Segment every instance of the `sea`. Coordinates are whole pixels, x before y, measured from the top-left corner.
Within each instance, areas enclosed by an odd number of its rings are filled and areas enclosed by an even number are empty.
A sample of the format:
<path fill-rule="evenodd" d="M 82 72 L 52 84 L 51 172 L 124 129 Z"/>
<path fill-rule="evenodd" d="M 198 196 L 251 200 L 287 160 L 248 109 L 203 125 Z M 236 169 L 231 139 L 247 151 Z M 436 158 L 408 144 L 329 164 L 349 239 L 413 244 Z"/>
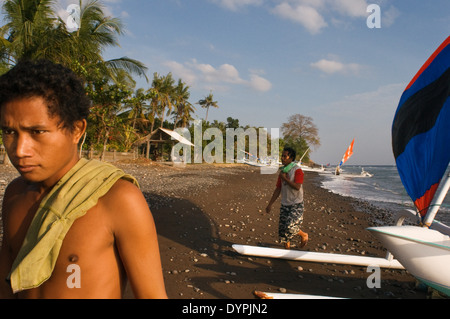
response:
<path fill-rule="evenodd" d="M 351 197 L 368 202 L 377 207 L 391 211 L 395 214 L 397 212 L 404 209 L 414 209 L 413 201 L 406 192 L 395 165 L 368 165 L 364 166 L 358 165 L 344 165 L 342 174 L 337 176 L 331 173 L 332 169 L 322 174 L 323 178 L 322 187 L 334 193 L 344 196 Z M 450 226 L 450 195 L 447 195 L 438 212 L 435 219 Z M 373 175 L 372 177 L 361 177 L 362 170 Z M 450 166 L 446 173 L 450 173 Z"/>

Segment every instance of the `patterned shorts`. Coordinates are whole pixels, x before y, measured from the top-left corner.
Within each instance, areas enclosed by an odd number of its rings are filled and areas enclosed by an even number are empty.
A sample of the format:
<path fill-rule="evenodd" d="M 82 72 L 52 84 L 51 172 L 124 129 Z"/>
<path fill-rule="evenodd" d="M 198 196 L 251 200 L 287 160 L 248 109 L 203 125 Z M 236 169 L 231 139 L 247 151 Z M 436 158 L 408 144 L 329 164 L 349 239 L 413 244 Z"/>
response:
<path fill-rule="evenodd" d="M 280 212 L 279 225 L 279 229 L 278 231 L 281 242 L 289 242 L 293 237 L 299 233 L 301 224 L 303 223 L 304 202 L 288 206 L 281 205 Z"/>

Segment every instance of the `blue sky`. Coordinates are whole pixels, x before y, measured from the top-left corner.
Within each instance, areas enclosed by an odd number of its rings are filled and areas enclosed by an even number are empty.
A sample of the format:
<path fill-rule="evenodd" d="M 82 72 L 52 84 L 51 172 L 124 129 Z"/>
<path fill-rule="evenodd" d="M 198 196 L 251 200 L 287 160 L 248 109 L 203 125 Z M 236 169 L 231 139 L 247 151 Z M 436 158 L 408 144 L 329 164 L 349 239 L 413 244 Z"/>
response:
<path fill-rule="evenodd" d="M 293 113 L 312 117 L 319 130 L 321 146 L 312 152 L 311 159 L 322 164 L 337 165 L 351 140 L 355 137 L 354 154 L 347 164 L 394 164 L 391 148 L 390 130 L 394 113 L 403 90 L 428 57 L 450 33 L 450 0 L 440 0 L 209 0 L 104 0 L 108 14 L 121 18 L 126 27 L 126 34 L 120 38 L 121 47 L 108 49 L 104 54 L 108 58 L 127 56 L 146 63 L 149 79 L 155 71 L 161 74 L 172 73 L 176 79 L 180 78 L 191 87 L 191 103 L 195 103 L 211 91 L 220 107 L 209 111 L 208 120 L 226 121 L 227 116 L 239 119 L 241 125 L 263 126 L 269 128 L 279 128 Z M 378 4 L 381 12 L 381 28 L 368 28 L 366 21 L 370 14 L 366 8 L 371 4 Z M 195 117 L 204 119 L 206 111 L 198 105 Z M 78 0 L 62 0 L 62 9 Z M 140 79 L 137 86 L 147 88 L 151 85 Z"/>

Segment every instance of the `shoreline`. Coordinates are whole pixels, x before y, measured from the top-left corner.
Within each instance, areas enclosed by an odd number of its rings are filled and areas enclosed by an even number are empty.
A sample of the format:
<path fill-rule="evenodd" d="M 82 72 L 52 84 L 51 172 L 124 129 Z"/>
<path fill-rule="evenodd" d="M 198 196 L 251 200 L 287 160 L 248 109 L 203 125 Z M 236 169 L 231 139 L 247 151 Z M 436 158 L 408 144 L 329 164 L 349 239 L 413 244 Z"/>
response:
<path fill-rule="evenodd" d="M 367 288 L 367 279 L 370 275 L 364 267 L 304 262 L 244 256 L 234 251 L 231 246 L 237 244 L 282 248 L 277 236 L 280 199 L 275 203 L 270 214 L 265 213 L 265 208 L 275 188 L 276 174 L 262 176 L 258 168 L 242 164 L 195 164 L 184 167 L 176 167 L 154 162 L 141 161 L 114 164 L 137 178 L 154 217 L 157 229 L 167 295 L 172 299 L 255 299 L 254 290 L 278 293 L 291 293 L 361 299 L 423 299 L 427 297 L 427 292 L 416 288 L 416 280 L 404 270 L 381 270 L 381 288 Z M 386 251 L 366 229 L 375 223 L 388 222 L 390 216 L 369 203 L 332 193 L 320 186 L 320 176 L 312 172 L 305 172 L 304 192 L 305 196 L 305 212 L 303 228 L 309 235 L 309 244 L 301 250 L 380 257 L 385 257 Z M 5 185 L 16 175 L 14 168 L 0 165 L 0 196 L 2 200 Z M 298 249 L 299 239 L 294 238 L 291 249 Z M 133 298 L 128 288 L 124 298 Z"/>

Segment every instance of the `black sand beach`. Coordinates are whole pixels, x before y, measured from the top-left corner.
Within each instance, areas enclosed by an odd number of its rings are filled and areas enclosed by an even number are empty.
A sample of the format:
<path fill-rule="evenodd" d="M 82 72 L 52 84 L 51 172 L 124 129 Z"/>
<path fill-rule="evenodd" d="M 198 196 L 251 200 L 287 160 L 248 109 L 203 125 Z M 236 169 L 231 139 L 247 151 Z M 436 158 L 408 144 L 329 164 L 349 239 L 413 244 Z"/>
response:
<path fill-rule="evenodd" d="M 142 161 L 116 164 L 121 168 L 137 177 L 154 216 L 158 232 L 165 281 L 169 299 L 255 299 L 254 291 L 305 294 L 361 299 L 423 299 L 427 297 L 427 292 L 416 287 L 416 280 L 404 270 L 381 270 L 381 288 L 368 288 L 366 282 L 370 274 L 365 267 L 330 264 L 324 264 L 245 256 L 236 253 L 232 248 L 232 244 L 240 244 L 282 248 L 277 236 L 279 199 L 269 215 L 264 212 L 275 186 L 276 175 L 261 175 L 259 168 L 243 165 L 215 165 L 201 164 L 178 167 L 153 162 Z M 373 225 L 390 221 L 388 212 L 380 211 L 369 205 L 331 193 L 320 187 L 320 175 L 306 171 L 304 184 L 305 200 L 305 217 L 303 228 L 309 235 L 309 243 L 303 250 L 356 255 L 384 257 L 386 252 L 366 228 Z M 0 199 L 6 186 L 17 174 L 13 168 L 0 165 Z M 298 249 L 299 241 L 294 241 L 292 249 Z M 131 291 L 126 291 L 126 298 L 132 298 Z"/>

